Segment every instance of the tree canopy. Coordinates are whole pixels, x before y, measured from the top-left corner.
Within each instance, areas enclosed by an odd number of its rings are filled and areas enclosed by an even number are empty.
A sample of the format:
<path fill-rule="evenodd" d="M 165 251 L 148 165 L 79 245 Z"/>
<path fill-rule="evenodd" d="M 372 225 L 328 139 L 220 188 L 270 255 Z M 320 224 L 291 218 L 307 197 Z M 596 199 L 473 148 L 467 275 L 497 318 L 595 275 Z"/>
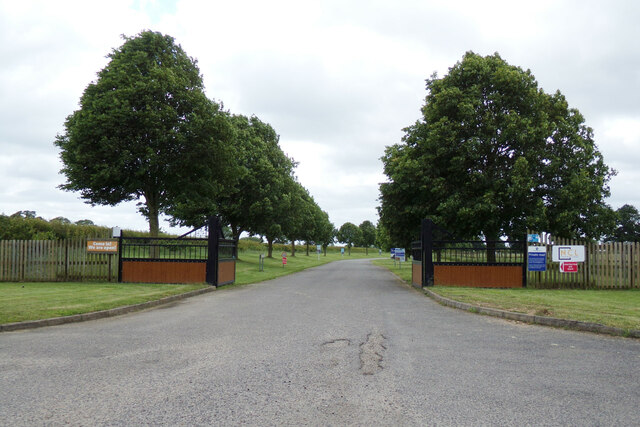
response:
<path fill-rule="evenodd" d="M 336 235 L 336 239 L 341 242 L 347 245 L 350 256 L 351 253 L 351 247 L 353 246 L 362 239 L 362 235 L 359 227 L 354 224 L 350 222 L 345 222 L 339 229 Z"/>
<path fill-rule="evenodd" d="M 420 119 L 413 125 L 405 128 L 402 143 L 388 147 L 382 159 L 388 180 L 380 185 L 380 222 L 390 232 L 392 243 L 405 246 L 418 235 L 420 219 L 428 217 L 463 238 L 484 237 L 492 241 L 505 236 L 520 240 L 528 228 L 548 231 L 560 236 L 598 238 L 612 225 L 613 215 L 605 200 L 609 193 L 608 181 L 615 172 L 606 166 L 594 142 L 592 129 L 584 125 L 584 118 L 577 109 L 570 108 L 565 98 L 559 91 L 551 95 L 541 89 L 531 72 L 509 64 L 497 54 L 484 57 L 469 51 L 442 79 L 434 75 L 426 81 L 427 94 Z"/>
<path fill-rule="evenodd" d="M 366 220 L 361 223 L 359 227 L 361 238 L 361 240 L 357 243 L 361 246 L 365 247 L 365 253 L 368 254 L 368 248 L 376 243 L 376 235 L 377 229 L 370 220 Z"/>
<path fill-rule="evenodd" d="M 609 241 L 628 242 L 640 242 L 640 213 L 637 208 L 628 204 L 626 204 L 615 211 L 616 215 L 616 223 L 614 231 L 605 239 Z"/>
<path fill-rule="evenodd" d="M 229 156 L 226 149 L 230 131 L 226 116 L 221 113 L 219 105 L 206 97 L 196 61 L 188 56 L 172 37 L 145 30 L 134 38 L 125 38 L 124 44 L 108 54 L 109 62 L 98 74 L 98 79 L 87 86 L 80 100 L 80 108 L 68 117 L 65 123 L 65 132 L 57 137 L 55 144 L 60 148 L 64 174 L 68 181 L 60 187 L 70 191 L 79 191 L 82 198 L 91 204 L 114 205 L 124 201 L 140 200 L 139 210 L 148 220 L 151 235 L 157 235 L 159 230 L 158 216 L 168 209 L 185 191 L 204 192 L 203 187 L 211 194 L 218 190 L 228 175 Z"/>

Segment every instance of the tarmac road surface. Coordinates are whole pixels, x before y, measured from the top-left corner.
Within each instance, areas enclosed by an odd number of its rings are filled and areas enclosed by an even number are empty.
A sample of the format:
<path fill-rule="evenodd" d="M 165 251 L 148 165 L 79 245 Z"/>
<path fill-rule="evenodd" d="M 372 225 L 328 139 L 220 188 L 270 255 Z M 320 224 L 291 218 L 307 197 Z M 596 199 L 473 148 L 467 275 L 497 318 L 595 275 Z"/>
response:
<path fill-rule="evenodd" d="M 443 307 L 398 281 L 392 274 L 363 260 L 337 262 L 261 284 L 220 290 L 157 309 L 109 319 L 0 334 L 0 426 L 39 425 L 459 425 L 640 425 L 640 341 L 526 325 Z"/>

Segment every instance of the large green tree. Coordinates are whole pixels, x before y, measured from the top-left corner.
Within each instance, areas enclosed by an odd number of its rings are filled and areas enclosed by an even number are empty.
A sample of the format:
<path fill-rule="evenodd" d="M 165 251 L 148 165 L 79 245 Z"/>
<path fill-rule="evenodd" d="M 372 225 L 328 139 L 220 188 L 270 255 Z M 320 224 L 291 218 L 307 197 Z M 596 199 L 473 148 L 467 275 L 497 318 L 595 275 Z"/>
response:
<path fill-rule="evenodd" d="M 408 246 L 409 241 L 417 236 L 420 220 L 429 217 L 462 238 L 483 237 L 489 240 L 497 240 L 501 237 L 521 238 L 528 228 L 549 231 L 559 236 L 599 237 L 611 226 L 613 215 L 604 200 L 609 194 L 608 182 L 614 172 L 607 167 L 593 140 L 593 133 L 578 110 L 569 107 L 565 97 L 559 92 L 549 95 L 541 89 L 531 72 L 509 64 L 496 54 L 485 57 L 469 52 L 441 79 L 435 75 L 427 80 L 427 94 L 420 119 L 413 125 L 405 129 L 402 143 L 388 147 L 382 159 L 388 180 L 380 186 L 380 221 L 389 232 L 393 244 Z"/>
<path fill-rule="evenodd" d="M 347 245 L 348 249 L 348 254 L 351 255 L 351 247 L 353 246 L 362 239 L 362 235 L 359 227 L 354 224 L 350 222 L 345 222 L 339 229 L 336 235 L 336 239 L 341 242 Z"/>
<path fill-rule="evenodd" d="M 288 183 L 292 178 L 295 162 L 284 154 L 279 145 L 279 137 L 271 125 L 263 122 L 255 116 L 233 115 L 228 116 L 233 129 L 233 136 L 230 146 L 233 153 L 235 172 L 227 181 L 222 194 L 215 186 L 209 187 L 213 194 L 201 193 L 186 193 L 184 198 L 169 209 L 169 213 L 178 218 L 175 222 L 185 225 L 196 226 L 203 223 L 210 215 L 220 215 L 224 223 L 229 225 L 233 238 L 237 241 L 243 231 L 259 235 L 275 221 L 282 218 L 281 210 L 277 208 L 279 218 L 272 216 L 275 207 L 288 189 Z"/>
<path fill-rule="evenodd" d="M 68 117 L 65 123 L 65 132 L 57 137 L 55 144 L 60 148 L 64 174 L 68 181 L 60 187 L 70 191 L 79 191 L 82 198 L 91 204 L 114 205 L 124 201 L 139 200 L 139 210 L 147 218 L 151 235 L 156 236 L 159 230 L 159 214 L 164 213 L 185 192 L 213 194 L 219 192 L 228 174 L 230 164 L 226 148 L 230 133 L 230 127 L 218 104 L 208 99 L 203 90 L 203 83 L 196 61 L 188 56 L 172 37 L 149 31 L 145 31 L 132 38 L 125 38 L 124 44 L 110 53 L 108 64 L 98 74 L 98 79 L 87 86 L 80 100 L 80 108 Z"/>
<path fill-rule="evenodd" d="M 327 247 L 331 244 L 333 244 L 335 239 L 336 231 L 334 224 L 330 221 L 328 213 L 326 211 L 320 210 L 320 212 L 316 214 L 316 224 L 314 237 L 314 241 L 322 246 L 325 257 L 327 253 Z"/>
<path fill-rule="evenodd" d="M 368 256 L 368 248 L 375 244 L 376 240 L 376 228 L 371 221 L 365 220 L 359 226 L 361 237 L 360 245 L 365 247 L 365 251 Z"/>

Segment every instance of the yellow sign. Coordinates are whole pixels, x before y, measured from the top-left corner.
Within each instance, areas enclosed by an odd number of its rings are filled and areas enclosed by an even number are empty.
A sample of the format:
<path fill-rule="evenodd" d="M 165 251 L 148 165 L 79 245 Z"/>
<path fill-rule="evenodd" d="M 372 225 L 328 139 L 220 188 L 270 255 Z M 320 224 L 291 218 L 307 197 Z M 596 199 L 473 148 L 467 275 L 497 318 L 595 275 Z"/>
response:
<path fill-rule="evenodd" d="M 118 253 L 118 241 L 89 240 L 87 243 L 87 251 L 97 253 Z"/>

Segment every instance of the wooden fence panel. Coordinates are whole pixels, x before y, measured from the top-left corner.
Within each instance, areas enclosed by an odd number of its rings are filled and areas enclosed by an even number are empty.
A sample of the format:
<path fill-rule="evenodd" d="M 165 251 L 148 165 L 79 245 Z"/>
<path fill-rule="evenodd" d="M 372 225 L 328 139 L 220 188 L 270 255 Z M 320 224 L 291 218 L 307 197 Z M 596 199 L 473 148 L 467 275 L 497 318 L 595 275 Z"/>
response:
<path fill-rule="evenodd" d="M 588 242 L 582 242 L 572 239 L 555 238 L 547 233 L 544 240 L 547 250 L 547 270 L 543 272 L 528 272 L 527 281 L 529 287 L 536 288 L 585 288 L 608 289 L 640 288 L 640 244 L 628 242 L 610 242 L 606 243 Z M 585 245 L 585 262 L 580 264 L 578 273 L 560 273 L 558 263 L 552 263 L 552 245 Z"/>
<path fill-rule="evenodd" d="M 117 281 L 117 254 L 87 253 L 87 243 L 85 239 L 70 239 L 55 241 L 18 241 L 0 240 L 0 281 L 20 282 L 29 281 L 35 282 L 52 281 Z"/>

